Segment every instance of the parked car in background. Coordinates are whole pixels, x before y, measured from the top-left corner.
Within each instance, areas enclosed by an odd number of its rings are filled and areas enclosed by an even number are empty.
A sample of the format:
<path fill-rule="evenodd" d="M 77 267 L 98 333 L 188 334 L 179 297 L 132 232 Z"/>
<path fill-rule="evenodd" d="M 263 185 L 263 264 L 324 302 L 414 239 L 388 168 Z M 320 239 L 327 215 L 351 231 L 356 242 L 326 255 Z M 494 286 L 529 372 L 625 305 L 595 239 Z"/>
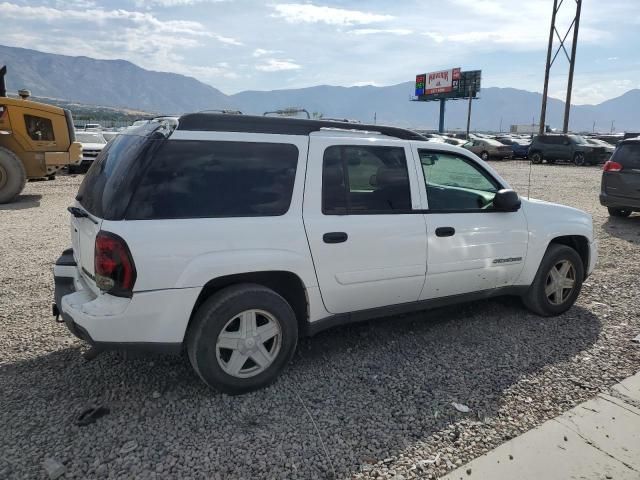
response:
<path fill-rule="evenodd" d="M 467 144 L 467 140 L 453 137 L 444 137 L 444 142 L 451 145 L 458 146 L 462 147 L 466 142 Z"/>
<path fill-rule="evenodd" d="M 527 158 L 530 145 L 530 142 L 519 138 L 509 137 L 497 137 L 496 140 L 503 144 L 511 147 L 512 151 L 512 158 Z"/>
<path fill-rule="evenodd" d="M 503 144 L 496 140 L 487 138 L 483 139 L 478 138 L 467 142 L 462 146 L 471 151 L 486 161 L 492 158 L 497 158 L 501 159 L 509 157 L 512 155 L 512 148 Z"/>
<path fill-rule="evenodd" d="M 534 136 L 529 151 L 529 157 L 532 163 L 539 164 L 545 161 L 551 164 L 557 161 L 566 161 L 575 163 L 575 165 L 582 166 L 592 164 L 597 164 L 608 159 L 609 154 L 606 152 L 604 147 L 593 146 L 582 136 L 570 134 L 546 134 Z"/>
<path fill-rule="evenodd" d="M 609 156 L 614 152 L 615 148 L 616 147 L 607 142 L 606 141 L 591 137 L 587 137 L 589 138 L 585 138 L 590 145 L 598 147 L 602 147 Z"/>
<path fill-rule="evenodd" d="M 626 217 L 635 211 L 640 211 L 640 138 L 620 141 L 610 159 L 604 164 L 601 184 L 600 203 L 608 208 L 609 214 L 616 217 Z"/>
<path fill-rule="evenodd" d="M 76 132 L 76 140 L 82 144 L 82 159 L 80 164 L 73 165 L 69 165 L 68 168 L 69 173 L 76 173 L 80 171 L 87 171 L 93 162 L 103 149 L 107 143 L 107 141 L 104 137 L 101 132 L 85 131 L 80 131 Z"/>
<path fill-rule="evenodd" d="M 113 140 L 84 179 L 70 211 L 72 246 L 55 262 L 55 315 L 60 313 L 70 331 L 99 349 L 143 349 L 178 353 L 185 350 L 195 371 L 205 383 L 233 395 L 261 388 L 272 382 L 292 359 L 299 337 L 356 321 L 506 294 L 520 296 L 527 308 L 541 316 L 556 316 L 572 307 L 597 260 L 597 248 L 591 216 L 575 208 L 520 198 L 489 165 L 465 149 L 425 140 L 414 132 L 394 127 L 287 118 L 201 113 L 182 116 L 175 130 L 164 123 L 150 123 Z"/>
<path fill-rule="evenodd" d="M 87 131 L 98 131 L 98 132 L 102 130 L 102 126 L 100 124 L 96 123 L 87 123 L 86 125 L 85 123 L 84 130 Z"/>
<path fill-rule="evenodd" d="M 118 131 L 103 131 L 101 132 L 104 138 L 107 142 L 111 140 L 116 137 L 119 133 Z"/>

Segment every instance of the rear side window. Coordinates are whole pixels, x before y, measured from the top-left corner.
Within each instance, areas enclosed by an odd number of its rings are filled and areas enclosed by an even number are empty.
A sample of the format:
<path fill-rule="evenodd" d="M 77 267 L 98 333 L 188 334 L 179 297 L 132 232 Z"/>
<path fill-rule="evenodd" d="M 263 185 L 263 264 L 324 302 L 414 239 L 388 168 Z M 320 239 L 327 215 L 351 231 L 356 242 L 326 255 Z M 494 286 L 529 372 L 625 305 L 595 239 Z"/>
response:
<path fill-rule="evenodd" d="M 134 194 L 125 216 L 132 220 L 194 218 L 277 216 L 287 213 L 291 202 L 299 153 L 297 146 L 290 144 L 217 141 L 205 141 L 169 140 L 155 154 Z"/>
<path fill-rule="evenodd" d="M 32 140 L 37 141 L 55 141 L 52 123 L 50 119 L 31 115 L 24 115 L 27 133 Z"/>
<path fill-rule="evenodd" d="M 620 145 L 616 150 L 611 160 L 620 163 L 623 167 L 627 168 L 631 168 L 640 169 L 640 142 L 631 144 L 629 143 Z"/>
<path fill-rule="evenodd" d="M 403 147 L 373 146 L 355 146 L 341 145 L 327 148 L 324 155 L 323 168 L 322 212 L 326 214 L 357 214 L 376 213 L 381 214 L 411 210 L 411 194 L 405 153 Z"/>

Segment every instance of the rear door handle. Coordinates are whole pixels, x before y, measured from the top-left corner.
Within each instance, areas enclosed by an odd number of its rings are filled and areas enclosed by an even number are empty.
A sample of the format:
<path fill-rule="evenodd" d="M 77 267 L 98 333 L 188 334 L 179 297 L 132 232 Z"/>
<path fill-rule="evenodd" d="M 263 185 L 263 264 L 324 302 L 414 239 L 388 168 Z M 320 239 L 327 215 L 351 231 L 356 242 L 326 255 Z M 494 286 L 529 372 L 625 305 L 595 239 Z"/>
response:
<path fill-rule="evenodd" d="M 347 233 L 343 232 L 328 232 L 323 235 L 323 241 L 326 243 L 330 244 L 341 243 L 345 242 L 348 238 L 348 237 Z"/>
<path fill-rule="evenodd" d="M 454 235 L 456 230 L 452 227 L 437 227 L 435 231 L 436 236 L 441 237 L 449 237 Z"/>

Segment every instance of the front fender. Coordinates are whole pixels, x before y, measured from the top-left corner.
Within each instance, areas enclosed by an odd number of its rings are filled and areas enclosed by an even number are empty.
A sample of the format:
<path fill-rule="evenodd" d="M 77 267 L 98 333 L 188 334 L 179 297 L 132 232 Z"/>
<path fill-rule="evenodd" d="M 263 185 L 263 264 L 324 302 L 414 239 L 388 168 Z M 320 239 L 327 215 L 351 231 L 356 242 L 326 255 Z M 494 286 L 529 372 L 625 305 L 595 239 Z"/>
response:
<path fill-rule="evenodd" d="M 558 237 L 573 236 L 585 237 L 590 247 L 590 258 L 595 254 L 595 248 L 592 219 L 590 215 L 583 211 L 567 206 L 536 200 L 523 200 L 521 205 L 529 227 L 529 238 L 527 255 L 525 265 L 517 282 L 518 285 L 530 285 L 533 281 L 543 257 L 550 243 Z M 595 258 L 591 258 L 587 270 L 591 271 Z"/>

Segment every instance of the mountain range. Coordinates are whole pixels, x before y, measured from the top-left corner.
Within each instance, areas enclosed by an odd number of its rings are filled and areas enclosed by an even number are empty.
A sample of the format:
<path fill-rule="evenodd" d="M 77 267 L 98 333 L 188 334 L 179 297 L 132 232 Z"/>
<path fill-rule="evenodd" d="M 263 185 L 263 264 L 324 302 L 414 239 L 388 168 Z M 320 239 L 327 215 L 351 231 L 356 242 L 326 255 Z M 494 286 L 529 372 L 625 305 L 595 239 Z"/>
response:
<path fill-rule="evenodd" d="M 123 60 L 102 60 L 45 53 L 33 50 L 0 45 L 0 65 L 6 64 L 8 68 L 7 85 L 9 91 L 26 88 L 39 97 L 49 97 L 87 104 L 137 109 L 155 113 L 174 114 L 211 109 L 238 109 L 245 113 L 256 114 L 294 106 L 332 118 L 344 118 L 395 125 L 419 128 L 434 129 L 438 126 L 438 102 L 411 102 L 413 81 L 389 86 L 361 86 L 347 87 L 323 85 L 305 88 L 267 91 L 244 91 L 230 96 L 211 86 L 185 75 L 147 70 Z M 532 124 L 540 115 L 541 94 L 512 88 L 484 87 L 472 106 L 472 130 L 488 131 L 507 130 L 511 124 Z M 614 120 L 616 131 L 640 131 L 640 90 L 636 89 L 596 105 L 572 105 L 570 128 L 575 131 L 591 131 L 595 127 L 596 131 L 609 131 Z M 466 128 L 467 101 L 448 101 L 446 113 L 446 129 Z M 553 128 L 561 128 L 565 102 L 550 97 L 547 109 L 547 123 Z"/>

